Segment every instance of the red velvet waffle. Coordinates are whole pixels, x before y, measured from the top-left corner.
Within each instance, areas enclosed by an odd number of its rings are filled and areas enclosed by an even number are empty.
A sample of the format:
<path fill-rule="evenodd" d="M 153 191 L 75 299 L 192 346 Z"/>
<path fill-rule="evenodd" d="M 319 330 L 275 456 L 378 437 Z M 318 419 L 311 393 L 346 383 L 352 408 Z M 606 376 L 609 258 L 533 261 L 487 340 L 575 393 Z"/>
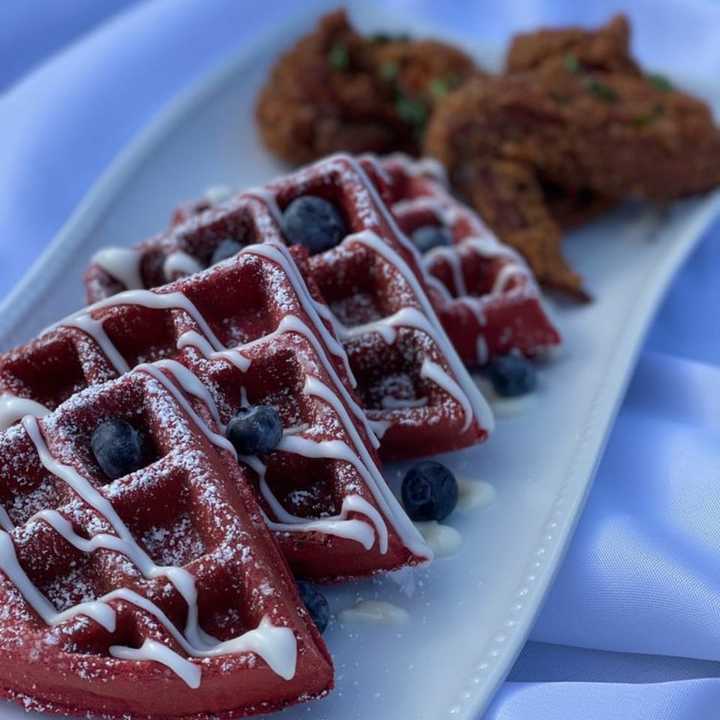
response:
<path fill-rule="evenodd" d="M 464 362 L 470 365 L 482 365 L 494 357 L 516 351 L 532 357 L 560 344 L 561 338 L 542 302 L 539 289 L 526 262 L 515 250 L 499 241 L 474 211 L 458 201 L 448 192 L 444 171 L 439 164 L 430 160 L 417 161 L 403 155 L 393 155 L 382 158 L 367 155 L 360 158 L 360 163 L 373 181 L 403 232 L 409 236 L 416 228 L 437 224 L 447 229 L 455 242 L 452 246 L 432 250 L 422 258 L 421 264 L 429 297 L 441 322 Z M 212 206 L 216 194 L 211 194 L 207 199 L 178 207 L 173 216 L 173 223 L 178 224 Z"/>
<path fill-rule="evenodd" d="M 39 408 L 23 408 L 25 398 L 52 408 L 84 386 L 100 383 L 146 361 L 158 363 L 178 380 L 208 424 L 221 431 L 243 404 L 268 404 L 274 406 L 283 418 L 284 436 L 276 451 L 266 456 L 240 459 L 258 487 L 261 504 L 293 569 L 302 576 L 323 579 L 357 576 L 427 560 L 430 552 L 384 482 L 376 462 L 376 437 L 347 384 L 347 355 L 318 315 L 317 308 L 288 250 L 278 243 L 247 246 L 230 260 L 154 291 L 138 290 L 111 297 L 71 317 L 28 344 L 0 357 L 0 385 L 15 397 L 7 403 L 16 416 Z M 253 200 L 243 205 L 237 219 L 262 210 L 263 204 Z"/>
<path fill-rule="evenodd" d="M 346 346 L 361 403 L 382 434 L 381 453 L 387 458 L 414 456 L 462 448 L 484 439 L 492 425 L 492 416 L 445 334 L 426 293 L 426 281 L 418 257 L 404 237 L 360 164 L 349 156 L 337 155 L 260 188 L 247 191 L 208 210 L 204 204 L 179 209 L 174 218 L 181 223 L 130 251 L 135 271 L 128 274 L 125 265 L 105 256 L 97 258 L 85 277 L 90 301 L 116 293 L 134 279 L 149 287 L 165 282 L 176 268 L 205 267 L 219 244 L 228 237 L 242 244 L 261 240 L 272 243 L 281 243 L 280 212 L 294 199 L 305 194 L 319 195 L 333 202 L 344 213 L 348 234 L 337 248 L 308 257 L 309 284 L 319 291 L 317 308 Z"/>
<path fill-rule="evenodd" d="M 84 390 L 39 421 L 30 415 L 0 436 L 0 694 L 23 705 L 25 709 L 121 718 L 230 717 L 263 712 L 324 694 L 332 687 L 332 664 L 324 643 L 300 601 L 292 575 L 266 527 L 247 473 L 229 452 L 219 449 L 208 426 L 193 412 L 174 380 L 157 366 L 144 366 L 113 381 Z M 124 418 L 144 433 L 147 440 L 144 468 L 109 482 L 90 451 L 90 439 L 99 422 L 109 417 Z"/>
<path fill-rule="evenodd" d="M 440 165 L 430 160 L 416 161 L 401 155 L 393 155 L 382 158 L 365 157 L 361 160 L 380 189 L 402 231 L 409 236 L 418 228 L 430 225 L 445 227 L 452 235 L 453 245 L 430 250 L 421 258 L 425 271 L 438 282 L 428 281 L 429 293 L 441 321 L 461 357 L 470 365 L 481 365 L 494 357 L 516 351 L 532 357 L 560 344 L 560 336 L 542 303 L 539 289 L 527 264 L 515 250 L 499 242 L 475 212 L 452 197 L 447 191 L 444 173 Z"/>

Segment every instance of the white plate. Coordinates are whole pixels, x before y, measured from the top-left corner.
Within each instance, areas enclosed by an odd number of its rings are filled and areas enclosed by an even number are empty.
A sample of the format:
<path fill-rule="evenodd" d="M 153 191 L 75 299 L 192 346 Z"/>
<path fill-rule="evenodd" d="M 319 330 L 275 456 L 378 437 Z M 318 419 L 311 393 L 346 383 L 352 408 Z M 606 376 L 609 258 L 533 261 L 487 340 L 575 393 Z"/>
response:
<path fill-rule="evenodd" d="M 444 458 L 463 478 L 491 482 L 497 497 L 489 506 L 455 514 L 450 521 L 464 538 L 460 552 L 401 580 L 386 579 L 329 590 L 334 611 L 351 606 L 358 597 L 389 600 L 408 611 L 409 621 L 399 626 L 333 624 L 326 637 L 336 662 L 337 689 L 327 700 L 285 711 L 284 718 L 400 718 L 477 717 L 508 670 L 523 643 L 574 528 L 643 337 L 666 286 L 720 206 L 717 194 L 678 205 L 664 215 L 645 208 L 627 208 L 575 235 L 567 245 L 571 261 L 585 276 L 598 301 L 587 307 L 556 307 L 556 316 L 566 342 L 562 356 L 541 369 L 538 395 L 523 413 L 500 421 L 488 444 Z M 306 17 L 240 54 L 230 65 L 189 92 L 118 159 L 0 311 L 0 342 L 4 348 L 18 343 L 82 303 L 81 274 L 94 250 L 109 244 L 130 244 L 162 228 L 176 201 L 197 196 L 210 184 L 252 185 L 276 175 L 281 168 L 260 148 L 251 116 L 256 92 L 277 52 L 313 23 Z M 417 26 L 362 9 L 363 24 L 417 31 Z M 3 704 L 3 717 L 21 712 Z"/>

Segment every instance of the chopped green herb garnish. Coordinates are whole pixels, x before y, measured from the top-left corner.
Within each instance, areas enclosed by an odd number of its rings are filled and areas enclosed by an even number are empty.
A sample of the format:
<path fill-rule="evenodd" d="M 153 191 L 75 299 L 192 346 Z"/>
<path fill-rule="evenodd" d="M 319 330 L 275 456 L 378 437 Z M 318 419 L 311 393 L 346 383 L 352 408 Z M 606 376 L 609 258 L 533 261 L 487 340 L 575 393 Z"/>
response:
<path fill-rule="evenodd" d="M 396 110 L 401 119 L 408 123 L 417 127 L 423 127 L 426 123 L 428 114 L 426 106 L 420 101 L 409 98 L 405 96 L 401 96 L 397 98 L 395 105 Z"/>
<path fill-rule="evenodd" d="M 640 115 L 632 119 L 632 124 L 635 126 L 640 128 L 649 126 L 665 113 L 664 105 L 656 104 L 652 110 L 642 115 Z"/>
<path fill-rule="evenodd" d="M 618 100 L 618 94 L 612 87 L 594 78 L 588 78 L 586 82 L 586 86 L 589 91 L 601 100 L 610 103 Z"/>
<path fill-rule="evenodd" d="M 575 55 L 571 53 L 567 53 L 564 58 L 564 64 L 566 68 L 569 72 L 577 74 L 582 70 L 581 65 L 579 61 Z"/>
<path fill-rule="evenodd" d="M 432 95 L 436 98 L 442 98 L 451 91 L 459 87 L 462 82 L 461 76 L 456 73 L 447 73 L 444 77 L 436 78 L 431 81 L 429 89 Z"/>
<path fill-rule="evenodd" d="M 328 62 L 333 69 L 337 71 L 345 71 L 349 66 L 349 55 L 347 47 L 341 43 L 336 43 L 330 50 L 328 54 Z"/>
<path fill-rule="evenodd" d="M 432 95 L 436 98 L 442 98 L 449 92 L 450 88 L 448 82 L 444 79 L 438 78 L 434 78 L 430 84 L 430 91 Z"/>
<path fill-rule="evenodd" d="M 658 90 L 663 92 L 667 92 L 673 90 L 673 86 L 670 80 L 665 76 L 661 74 L 657 73 L 652 73 L 647 75 L 648 81 Z"/>
<path fill-rule="evenodd" d="M 392 61 L 388 61 L 383 63 L 380 67 L 380 74 L 382 78 L 387 81 L 393 80 L 397 77 L 399 72 L 399 68 L 397 63 Z"/>

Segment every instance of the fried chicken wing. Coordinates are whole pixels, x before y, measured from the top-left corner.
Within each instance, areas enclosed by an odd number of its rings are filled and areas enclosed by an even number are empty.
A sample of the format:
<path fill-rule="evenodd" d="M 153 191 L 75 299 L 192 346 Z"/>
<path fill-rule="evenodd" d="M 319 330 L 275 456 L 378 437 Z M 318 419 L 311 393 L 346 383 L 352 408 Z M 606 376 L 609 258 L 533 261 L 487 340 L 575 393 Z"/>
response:
<path fill-rule="evenodd" d="M 381 35 L 365 37 L 357 33 L 350 24 L 345 11 L 339 10 L 322 18 L 316 30 L 303 38 L 278 61 L 260 94 L 256 112 L 262 139 L 271 151 L 291 163 L 307 162 L 336 151 L 388 153 L 396 150 L 418 155 L 425 125 L 437 100 L 479 71 L 467 55 L 454 47 L 430 40 L 413 41 L 406 38 Z"/>
<path fill-rule="evenodd" d="M 542 29 L 528 33 L 520 33 L 513 38 L 507 54 L 505 72 L 510 73 L 533 71 L 549 63 L 566 62 L 569 56 L 574 57 L 582 66 L 592 70 L 619 72 L 630 74 L 641 74 L 639 67 L 632 57 L 630 49 L 630 23 L 625 15 L 616 15 L 606 25 L 594 30 L 579 28 Z"/>
<path fill-rule="evenodd" d="M 542 29 L 516 35 L 512 40 L 507 54 L 505 68 L 506 74 L 531 71 L 548 66 L 580 66 L 598 71 L 614 71 L 640 75 L 641 71 L 631 54 L 630 43 L 630 25 L 626 16 L 620 14 L 615 16 L 605 25 L 593 30 L 575 27 Z M 572 189 L 545 181 L 543 187 L 547 205 L 553 218 L 563 230 L 569 230 L 589 222 L 618 204 L 618 198 L 604 196 L 586 187 Z"/>
<path fill-rule="evenodd" d="M 547 197 L 546 187 L 560 188 L 570 195 L 595 193 L 601 198 L 633 198 L 666 201 L 704 191 L 720 184 L 720 133 L 706 104 L 672 88 L 664 79 L 633 71 L 600 70 L 584 65 L 574 53 L 560 58 L 558 48 L 593 44 L 571 33 L 560 32 L 534 45 L 538 50 L 510 53 L 513 67 L 524 64 L 533 69 L 498 77 L 473 79 L 438 104 L 427 132 L 425 150 L 445 163 L 456 190 L 469 200 L 503 239 L 523 252 L 544 284 L 577 295 L 582 289 L 580 278 L 571 271 L 560 255 L 560 228 Z"/>
<path fill-rule="evenodd" d="M 502 239 L 515 247 L 526 257 L 539 281 L 546 286 L 577 294 L 582 298 L 581 280 L 563 259 L 561 251 L 561 231 L 549 212 L 543 188 L 531 158 L 524 158 L 520 147 L 536 121 L 530 112 L 523 123 L 497 101 L 507 78 L 498 77 L 475 81 L 453 93 L 439 105 L 428 128 L 425 150 L 445 165 L 453 188 L 470 204 Z"/>

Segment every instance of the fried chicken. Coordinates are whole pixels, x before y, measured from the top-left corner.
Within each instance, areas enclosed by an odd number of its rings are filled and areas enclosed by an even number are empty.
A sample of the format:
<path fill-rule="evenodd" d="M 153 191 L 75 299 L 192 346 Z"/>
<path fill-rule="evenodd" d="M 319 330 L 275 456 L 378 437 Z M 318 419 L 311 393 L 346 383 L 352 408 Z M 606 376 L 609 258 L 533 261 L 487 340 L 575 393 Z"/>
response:
<path fill-rule="evenodd" d="M 640 68 L 632 57 L 630 49 L 630 25 L 625 15 L 616 15 L 606 25 L 594 30 L 573 27 L 545 29 L 516 35 L 512 40 L 506 59 L 505 72 L 509 74 L 536 70 L 549 63 L 555 63 L 558 59 L 564 62 L 568 56 L 572 56 L 585 68 L 599 71 L 641 74 Z"/>
<path fill-rule="evenodd" d="M 323 17 L 314 32 L 304 37 L 277 62 L 259 97 L 256 112 L 262 139 L 273 153 L 291 163 L 304 163 L 336 151 L 388 153 L 402 151 L 418 155 L 425 126 L 437 100 L 479 71 L 468 56 L 454 47 L 430 40 L 413 41 L 402 37 L 381 36 L 364 37 L 353 30 L 343 9 Z"/>
<path fill-rule="evenodd" d="M 475 207 L 501 238 L 525 254 L 542 283 L 580 298 L 586 296 L 580 279 L 561 257 L 561 230 L 548 201 L 546 187 L 558 188 L 571 196 L 586 193 L 606 199 L 627 197 L 665 201 L 708 190 L 720 183 L 720 133 L 706 104 L 672 88 L 664 78 L 643 74 L 623 60 L 628 40 L 621 41 L 623 24 L 617 20 L 596 34 L 577 31 L 542 31 L 534 44 L 526 37 L 513 44 L 508 66 L 529 69 L 502 76 L 473 79 L 438 103 L 426 135 L 425 151 L 445 164 L 454 188 Z M 594 48 L 608 53 L 604 60 Z M 588 67 L 581 59 L 594 58 Z M 559 55 L 567 47 L 571 52 Z"/>
<path fill-rule="evenodd" d="M 516 35 L 512 40 L 506 57 L 505 74 L 537 70 L 541 67 L 561 63 L 565 65 L 574 63 L 599 71 L 615 71 L 641 75 L 640 68 L 632 57 L 630 47 L 630 25 L 625 15 L 616 15 L 605 25 L 595 30 L 573 27 L 544 29 Z M 586 187 L 572 190 L 545 181 L 543 185 L 546 203 L 553 218 L 564 231 L 581 226 L 611 209 L 618 203 L 619 199 L 600 195 Z"/>
<path fill-rule="evenodd" d="M 594 30 L 578 28 L 546 29 L 516 36 L 509 49 L 504 75 L 484 76 L 465 53 L 444 43 L 387 36 L 363 37 L 351 26 L 343 10 L 328 15 L 277 62 L 259 97 L 256 112 L 262 138 L 271 152 L 292 163 L 307 162 L 336 151 L 430 153 L 446 165 L 453 188 L 472 204 L 501 238 L 524 253 L 542 283 L 580 299 L 588 299 L 580 278 L 562 258 L 561 239 L 563 230 L 580 225 L 628 197 L 664 201 L 708 190 L 720 183 L 720 134 L 705 104 L 675 89 L 662 77 L 644 74 L 630 52 L 630 25 L 623 15 Z"/>

